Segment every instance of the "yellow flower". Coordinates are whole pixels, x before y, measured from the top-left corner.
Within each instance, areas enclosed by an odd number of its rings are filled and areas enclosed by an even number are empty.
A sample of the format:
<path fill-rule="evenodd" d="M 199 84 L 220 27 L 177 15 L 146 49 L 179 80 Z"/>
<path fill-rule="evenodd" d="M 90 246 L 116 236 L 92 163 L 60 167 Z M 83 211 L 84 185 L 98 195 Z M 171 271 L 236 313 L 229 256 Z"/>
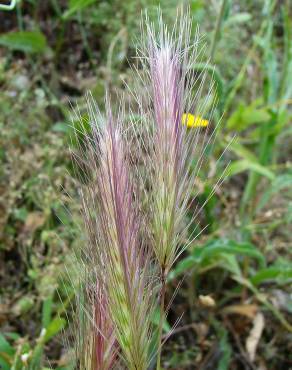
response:
<path fill-rule="evenodd" d="M 188 113 L 184 113 L 182 117 L 182 124 L 186 125 L 188 128 L 199 127 L 204 127 L 208 126 L 209 122 L 208 120 L 204 119 L 200 116 L 196 116 L 192 114 Z"/>

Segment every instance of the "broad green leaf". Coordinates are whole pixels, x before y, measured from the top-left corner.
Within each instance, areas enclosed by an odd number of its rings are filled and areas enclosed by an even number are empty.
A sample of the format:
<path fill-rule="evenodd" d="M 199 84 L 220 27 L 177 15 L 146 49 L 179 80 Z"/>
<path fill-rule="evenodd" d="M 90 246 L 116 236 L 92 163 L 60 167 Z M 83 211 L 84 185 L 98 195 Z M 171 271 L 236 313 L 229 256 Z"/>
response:
<path fill-rule="evenodd" d="M 227 122 L 227 128 L 230 130 L 234 130 L 239 132 L 245 129 L 254 124 L 266 122 L 270 119 L 270 115 L 267 108 L 258 108 L 253 105 L 248 106 L 240 104 L 237 109 L 230 117 Z"/>
<path fill-rule="evenodd" d="M 229 166 L 227 170 L 227 177 L 230 177 L 247 170 L 253 171 L 274 181 L 275 175 L 272 171 L 260 164 L 256 162 L 250 161 L 252 160 L 242 159 L 244 160 L 240 160 L 232 162 Z"/>
<path fill-rule="evenodd" d="M 265 259 L 261 252 L 252 244 L 246 242 L 242 243 L 226 239 L 218 239 L 209 242 L 201 247 L 194 248 L 193 253 L 180 261 L 170 274 L 169 279 L 173 279 L 181 275 L 191 269 L 196 268 L 221 267 L 235 275 L 240 275 L 240 269 L 236 257 L 245 256 L 256 259 L 263 268 L 265 265 Z"/>
<path fill-rule="evenodd" d="M 0 332 L 0 352 L 4 352 L 8 354 L 9 355 L 13 355 L 15 351 L 14 349 Z"/>
<path fill-rule="evenodd" d="M 237 276 L 241 276 L 241 270 L 235 254 L 221 253 L 220 254 L 218 257 L 217 263 L 218 267 L 220 267 L 224 270 L 228 271 L 233 275 Z"/>
<path fill-rule="evenodd" d="M 4 370 L 9 370 L 11 369 L 11 365 L 15 351 L 14 349 L 0 332 L 0 368 Z"/>
<path fill-rule="evenodd" d="M 223 253 L 235 255 L 235 256 L 242 255 L 251 257 L 257 259 L 263 267 L 265 265 L 265 261 L 264 257 L 257 247 L 250 243 L 246 242 L 237 242 L 232 240 L 226 239 L 217 239 L 207 243 L 205 246 L 194 249 L 193 255 L 197 257 L 201 264 L 206 258 L 217 258 L 217 256 Z"/>
<path fill-rule="evenodd" d="M 0 45 L 4 46 L 10 49 L 15 50 L 21 51 L 27 53 L 42 53 L 46 50 L 47 46 L 46 38 L 42 32 L 38 31 L 23 31 L 19 32 L 12 32 L 4 34 L 0 36 Z"/>
<path fill-rule="evenodd" d="M 280 283 L 285 283 L 292 282 L 292 264 L 291 267 L 285 265 L 285 266 L 278 265 L 276 266 L 272 266 L 259 270 L 250 280 L 254 285 L 258 285 L 264 282 L 269 281 L 276 281 Z"/>
<path fill-rule="evenodd" d="M 183 274 L 187 271 L 196 266 L 197 266 L 198 262 L 198 259 L 192 255 L 191 255 L 187 257 L 186 257 L 180 261 L 174 269 L 170 271 L 168 278 L 169 282 L 170 281 Z"/>
<path fill-rule="evenodd" d="M 64 19 L 68 19 L 69 18 L 77 12 L 93 4 L 93 3 L 97 3 L 97 0 L 70 0 L 69 2 L 69 6 L 66 12 L 64 13 L 62 18 Z"/>

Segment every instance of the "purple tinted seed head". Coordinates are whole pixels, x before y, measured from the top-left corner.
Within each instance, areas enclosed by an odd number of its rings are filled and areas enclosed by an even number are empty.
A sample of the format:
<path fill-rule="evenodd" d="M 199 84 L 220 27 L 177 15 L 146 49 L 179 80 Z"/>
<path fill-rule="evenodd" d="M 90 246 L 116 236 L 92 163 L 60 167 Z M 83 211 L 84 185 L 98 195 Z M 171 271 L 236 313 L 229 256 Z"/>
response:
<path fill-rule="evenodd" d="M 89 246 L 92 263 L 91 269 L 97 272 L 97 281 L 103 289 L 98 292 L 98 296 L 102 295 L 99 302 L 106 302 L 107 311 L 101 311 L 100 306 L 96 306 L 94 312 L 96 318 L 95 323 L 101 326 L 100 330 L 108 328 L 102 320 L 108 316 L 112 323 L 116 342 L 121 350 L 119 354 L 128 369 L 147 369 L 149 362 L 148 348 L 150 341 L 150 313 L 152 309 L 152 290 L 149 283 L 149 256 L 140 239 L 140 220 L 137 204 L 138 195 L 134 193 L 131 171 L 127 156 L 121 116 L 114 118 L 108 101 L 106 105 L 106 115 L 104 119 L 90 100 L 89 107 L 91 122 L 91 133 L 85 136 L 86 159 L 89 163 L 90 176 L 83 192 L 83 210 L 87 233 L 91 242 Z M 98 345 L 96 349 L 96 359 L 102 361 L 103 338 L 97 334 L 95 341 Z"/>

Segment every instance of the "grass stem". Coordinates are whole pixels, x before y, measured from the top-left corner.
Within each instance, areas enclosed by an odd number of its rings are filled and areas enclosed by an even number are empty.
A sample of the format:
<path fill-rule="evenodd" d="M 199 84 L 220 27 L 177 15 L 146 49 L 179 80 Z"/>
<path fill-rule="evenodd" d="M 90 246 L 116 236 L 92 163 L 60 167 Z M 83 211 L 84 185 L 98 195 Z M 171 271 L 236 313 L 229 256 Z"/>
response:
<path fill-rule="evenodd" d="M 218 40 L 219 40 L 221 27 L 223 19 L 224 12 L 227 2 L 227 0 L 222 0 L 221 6 L 219 14 L 217 18 L 215 31 L 211 46 L 210 58 L 210 62 L 212 63 L 214 58 L 216 48 Z"/>
<path fill-rule="evenodd" d="M 162 284 L 161 288 L 160 307 L 160 314 L 158 332 L 158 344 L 157 359 L 157 363 L 156 370 L 160 370 L 161 368 L 161 358 L 162 338 L 163 326 L 164 322 L 165 312 L 165 302 L 166 284 L 166 280 L 165 271 L 166 270 L 162 269 L 161 278 L 161 284 Z"/>

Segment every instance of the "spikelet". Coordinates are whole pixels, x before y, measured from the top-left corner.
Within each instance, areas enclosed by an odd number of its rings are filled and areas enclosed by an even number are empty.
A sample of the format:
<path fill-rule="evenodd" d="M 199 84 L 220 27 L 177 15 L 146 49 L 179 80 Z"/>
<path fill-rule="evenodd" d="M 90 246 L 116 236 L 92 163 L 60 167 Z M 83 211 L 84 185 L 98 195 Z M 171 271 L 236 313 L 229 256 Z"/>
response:
<path fill-rule="evenodd" d="M 158 32 L 147 18 L 143 29 L 147 34 L 143 35 L 144 45 L 140 53 L 140 59 L 143 65 L 141 79 L 148 92 L 148 104 L 140 100 L 139 105 L 143 116 L 147 117 L 148 141 L 153 143 L 149 156 L 148 164 L 152 195 L 149 203 L 151 208 L 154 250 L 164 276 L 166 276 L 174 262 L 188 243 L 186 239 L 186 214 L 190 206 L 191 193 L 194 189 L 195 177 L 202 163 L 204 145 L 198 145 L 200 127 L 207 126 L 208 121 L 202 118 L 208 98 L 199 107 L 198 105 L 204 86 L 205 75 L 200 76 L 203 82 L 199 82 L 191 66 L 197 61 L 199 36 L 197 32 L 194 43 L 190 42 L 192 20 L 187 12 L 178 17 L 173 29 L 169 31 L 160 17 Z M 196 120 L 195 128 L 189 129 L 190 125 L 185 124 L 190 118 Z M 211 84 L 207 95 L 209 96 L 213 85 Z M 201 141 L 205 141 L 205 135 Z M 197 115 L 190 114 L 191 111 Z M 197 215 L 195 211 L 193 218 Z"/>
<path fill-rule="evenodd" d="M 85 264 L 96 265 L 95 270 L 97 277 L 97 281 L 101 283 L 103 297 L 100 301 L 105 302 L 114 328 L 113 332 L 120 347 L 120 355 L 127 369 L 143 370 L 148 368 L 149 362 L 150 324 L 150 318 L 152 307 L 152 289 L 149 283 L 149 259 L 148 254 L 141 241 L 139 235 L 140 224 L 137 204 L 127 159 L 122 127 L 121 117 L 113 118 L 108 100 L 106 106 L 106 119 L 103 118 L 92 101 L 88 102 L 90 117 L 91 131 L 92 135 L 86 135 L 82 145 L 86 147 L 86 157 L 79 166 L 87 169 L 86 178 L 86 189 L 83 193 L 83 211 L 88 235 L 90 240 L 89 257 Z M 92 312 L 91 316 L 96 318 L 99 328 L 111 331 L 111 327 L 102 323 L 104 311 L 99 310 Z M 106 344 L 112 345 L 105 352 L 111 351 L 109 358 L 113 359 L 114 339 L 108 334 Z M 102 359 L 101 347 L 97 347 L 95 359 Z M 104 339 L 100 336 L 94 339 L 95 344 Z"/>
<path fill-rule="evenodd" d="M 85 238 L 85 242 L 76 253 L 76 259 L 73 263 L 74 268 L 68 273 L 71 275 L 76 274 L 79 278 L 79 288 L 76 293 L 77 299 L 77 310 L 75 322 L 77 320 L 77 346 L 76 361 L 79 369 L 94 370 L 102 370 L 119 369 L 121 368 L 118 356 L 118 344 L 110 311 L 108 295 L 106 288 L 104 271 L 101 250 L 101 237 L 99 229 L 99 221 L 98 216 L 100 208 L 98 204 L 98 190 L 96 184 L 96 179 L 98 168 L 96 157 L 94 136 L 87 133 L 85 128 L 82 124 L 80 130 L 75 128 L 75 141 L 79 146 L 78 151 L 73 153 L 73 163 L 78 166 L 76 171 L 83 185 L 79 184 L 79 190 L 81 201 L 81 214 L 83 221 L 82 233 Z"/>

